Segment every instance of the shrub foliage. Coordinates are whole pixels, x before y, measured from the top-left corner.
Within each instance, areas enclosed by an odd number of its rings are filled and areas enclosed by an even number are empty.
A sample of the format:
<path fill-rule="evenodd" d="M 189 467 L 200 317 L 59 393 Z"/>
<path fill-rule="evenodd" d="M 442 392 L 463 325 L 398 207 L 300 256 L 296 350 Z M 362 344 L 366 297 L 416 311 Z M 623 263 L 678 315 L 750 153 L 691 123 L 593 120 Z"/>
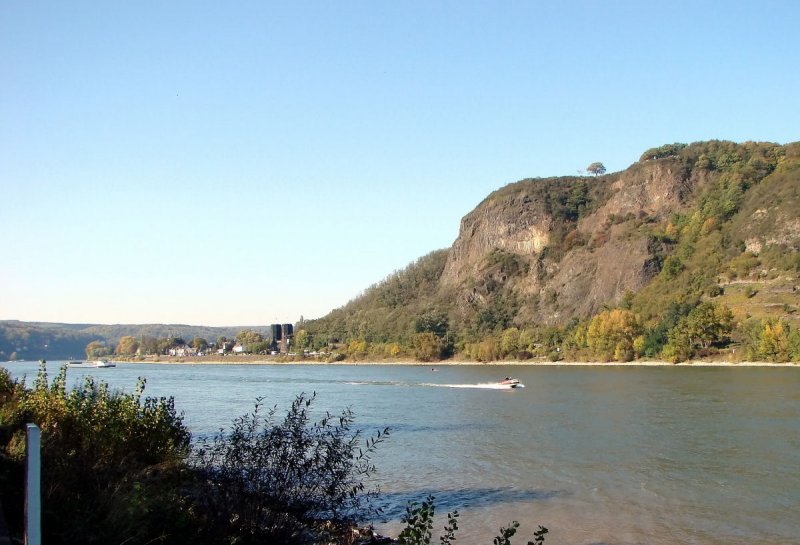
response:
<path fill-rule="evenodd" d="M 7 370 L 0 370 L 0 435 L 2 451 L 0 474 L 2 501 L 12 533 L 21 533 L 26 423 L 35 423 L 42 429 L 42 517 L 43 541 L 47 543 L 116 543 L 123 534 L 133 543 L 164 537 L 179 526 L 179 520 L 170 512 L 181 504 L 174 495 L 177 470 L 190 448 L 190 435 L 175 407 L 172 398 L 141 398 L 146 383 L 141 378 L 134 394 L 111 392 L 107 385 L 88 377 L 82 385 L 70 390 L 66 389 L 66 366 L 50 383 L 43 364 L 31 388 L 10 379 Z"/>
<path fill-rule="evenodd" d="M 402 519 L 405 526 L 399 535 L 397 541 L 398 545 L 430 545 L 432 537 L 435 511 L 434 497 L 430 495 L 420 504 L 411 501 L 406 507 L 406 512 Z M 447 514 L 447 522 L 439 539 L 440 545 L 451 545 L 457 541 L 456 534 L 458 530 L 458 522 L 459 514 L 457 510 Z M 511 538 L 516 534 L 519 524 L 516 520 L 507 527 L 501 527 L 498 535 L 493 540 L 493 545 L 511 545 Z M 528 545 L 543 545 L 545 536 L 550 530 L 540 525 L 538 530 L 534 532 L 534 541 L 528 541 Z"/>
<path fill-rule="evenodd" d="M 262 400 L 258 400 L 252 413 L 236 419 L 229 434 L 221 432 L 212 439 L 199 444 L 192 461 L 197 477 L 194 501 L 203 542 L 248 544 L 253 543 L 301 543 L 337 542 L 367 509 L 374 492 L 365 489 L 364 481 L 376 470 L 369 457 L 389 432 L 388 428 L 367 440 L 365 449 L 360 448 L 361 436 L 359 431 L 352 431 L 353 415 L 349 409 L 338 416 L 328 414 L 313 423 L 309 411 L 316 396 L 298 395 L 284 418 L 277 423 L 275 406 L 263 415 Z"/>
<path fill-rule="evenodd" d="M 0 368 L 0 500 L 13 537 L 22 537 L 25 443 L 25 423 L 34 422 L 42 429 L 42 517 L 43 541 L 50 544 L 117 544 L 262 543 L 289 544 L 350 542 L 353 524 L 371 514 L 371 500 L 376 492 L 363 484 L 376 469 L 369 458 L 389 433 L 388 428 L 365 440 L 358 430 L 353 431 L 353 414 L 348 408 L 339 415 L 326 414 L 316 422 L 311 419 L 313 396 L 299 395 L 280 421 L 274 407 L 264 414 L 262 400 L 257 400 L 254 411 L 235 420 L 230 431 L 221 430 L 213 439 L 200 441 L 194 445 L 172 398 L 142 398 L 145 382 L 141 378 L 133 395 L 109 390 L 107 385 L 90 378 L 72 390 L 66 389 L 66 366 L 49 383 L 44 364 L 32 386 L 12 379 L 7 369 Z"/>

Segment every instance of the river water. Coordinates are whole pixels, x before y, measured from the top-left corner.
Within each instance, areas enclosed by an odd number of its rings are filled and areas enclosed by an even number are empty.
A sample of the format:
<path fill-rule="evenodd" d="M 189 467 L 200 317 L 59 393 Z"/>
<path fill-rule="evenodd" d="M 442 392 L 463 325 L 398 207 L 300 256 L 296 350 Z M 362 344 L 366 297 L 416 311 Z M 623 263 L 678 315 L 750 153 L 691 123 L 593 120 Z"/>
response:
<path fill-rule="evenodd" d="M 257 396 L 284 410 L 296 394 L 316 392 L 316 410 L 337 412 L 346 407 L 354 409 L 357 426 L 367 435 L 388 425 L 392 432 L 375 457 L 386 516 L 375 522 L 378 529 L 393 535 L 406 502 L 435 495 L 438 516 L 457 508 L 461 513 L 458 544 L 490 544 L 499 527 L 517 519 L 522 524 L 516 543 L 526 543 L 540 523 L 551 530 L 546 543 L 585 545 L 614 544 L 766 544 L 800 544 L 800 368 L 679 367 L 556 367 L 448 366 L 436 367 L 395 365 L 379 366 L 119 364 L 113 369 L 69 369 L 70 384 L 90 373 L 116 387 L 132 392 L 138 376 L 147 377 L 146 395 L 173 396 L 194 436 L 212 434 L 249 410 Z M 16 377 L 35 375 L 37 363 L 3 363 Z M 491 384 L 507 375 L 516 376 L 527 386 L 523 389 L 498 389 Z M 51 361 L 48 372 L 55 373 L 60 363 Z"/>

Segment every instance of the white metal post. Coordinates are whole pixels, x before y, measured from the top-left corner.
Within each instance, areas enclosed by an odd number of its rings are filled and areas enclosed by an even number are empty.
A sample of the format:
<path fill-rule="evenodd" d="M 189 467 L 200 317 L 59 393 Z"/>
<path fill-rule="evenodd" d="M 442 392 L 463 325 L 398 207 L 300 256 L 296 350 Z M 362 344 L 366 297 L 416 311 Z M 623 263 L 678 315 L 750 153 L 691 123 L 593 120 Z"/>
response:
<path fill-rule="evenodd" d="M 41 496 L 40 487 L 41 467 L 40 428 L 34 424 L 26 424 L 26 452 L 27 456 L 26 475 L 25 525 L 25 545 L 41 545 Z"/>

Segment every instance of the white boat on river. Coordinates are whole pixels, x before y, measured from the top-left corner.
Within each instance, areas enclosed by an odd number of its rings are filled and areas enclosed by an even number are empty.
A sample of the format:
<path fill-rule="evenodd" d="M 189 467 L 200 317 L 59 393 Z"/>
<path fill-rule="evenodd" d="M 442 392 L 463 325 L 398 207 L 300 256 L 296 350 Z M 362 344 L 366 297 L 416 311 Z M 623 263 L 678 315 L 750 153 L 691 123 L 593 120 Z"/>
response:
<path fill-rule="evenodd" d="M 116 367 L 116 364 L 114 362 L 107 359 L 97 359 L 99 360 L 86 361 L 72 360 L 67 363 L 71 367 L 77 367 L 108 368 Z"/>

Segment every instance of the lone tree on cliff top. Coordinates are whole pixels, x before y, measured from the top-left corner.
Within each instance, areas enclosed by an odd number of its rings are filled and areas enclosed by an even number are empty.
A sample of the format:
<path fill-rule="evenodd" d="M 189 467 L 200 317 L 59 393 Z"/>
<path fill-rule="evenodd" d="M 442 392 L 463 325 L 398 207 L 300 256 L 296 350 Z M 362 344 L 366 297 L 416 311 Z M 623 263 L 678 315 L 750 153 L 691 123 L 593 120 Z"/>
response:
<path fill-rule="evenodd" d="M 593 162 L 587 167 L 587 171 L 592 173 L 596 176 L 606 173 L 606 169 L 602 162 Z"/>

